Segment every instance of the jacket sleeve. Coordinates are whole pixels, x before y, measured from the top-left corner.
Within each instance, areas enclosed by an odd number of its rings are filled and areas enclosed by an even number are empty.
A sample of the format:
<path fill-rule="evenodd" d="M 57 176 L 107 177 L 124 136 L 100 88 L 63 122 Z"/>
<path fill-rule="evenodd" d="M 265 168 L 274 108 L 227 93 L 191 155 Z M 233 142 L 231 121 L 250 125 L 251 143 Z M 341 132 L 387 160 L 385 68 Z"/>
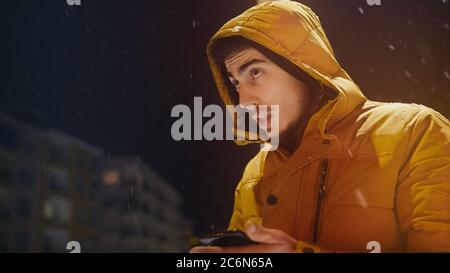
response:
<path fill-rule="evenodd" d="M 425 107 L 418 114 L 412 125 L 406 152 L 406 159 L 399 173 L 395 203 L 399 226 L 404 239 L 406 252 L 450 252 L 450 123 L 445 117 L 431 109 Z"/>
<path fill-rule="evenodd" d="M 240 230 L 245 232 L 245 225 L 246 221 L 251 219 L 253 223 L 262 224 L 261 218 L 259 215 L 259 211 L 258 206 L 256 202 L 254 193 L 253 188 L 258 183 L 259 179 L 246 179 L 246 176 L 244 175 L 240 182 L 235 191 L 235 196 L 233 212 L 230 221 L 229 225 L 228 230 Z"/>
<path fill-rule="evenodd" d="M 235 191 L 233 212 L 229 223 L 228 230 L 239 230 L 243 231 L 245 230 L 244 221 L 242 213 L 242 203 L 241 199 L 240 186 L 242 182 L 242 179 Z"/>
<path fill-rule="evenodd" d="M 241 179 L 235 191 L 233 212 L 229 223 L 228 230 L 238 230 L 245 231 L 245 222 L 251 218 L 253 222 L 261 224 L 261 219 L 257 202 L 255 198 L 254 189 L 255 185 L 261 180 L 265 157 L 267 156 L 267 152 L 261 150 L 257 155 L 248 162 Z"/>

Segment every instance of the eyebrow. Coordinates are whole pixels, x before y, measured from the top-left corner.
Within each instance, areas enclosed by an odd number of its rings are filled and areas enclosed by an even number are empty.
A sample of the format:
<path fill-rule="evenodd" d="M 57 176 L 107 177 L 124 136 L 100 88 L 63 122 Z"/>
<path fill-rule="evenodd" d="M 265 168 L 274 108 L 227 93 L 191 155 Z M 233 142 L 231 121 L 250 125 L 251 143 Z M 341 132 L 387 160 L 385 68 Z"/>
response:
<path fill-rule="evenodd" d="M 238 70 L 239 75 L 240 75 L 250 66 L 254 64 L 261 63 L 268 63 L 264 60 L 255 58 L 256 59 L 252 59 L 246 62 L 239 67 Z M 227 73 L 229 74 L 227 75 L 232 76 L 230 72 Z"/>

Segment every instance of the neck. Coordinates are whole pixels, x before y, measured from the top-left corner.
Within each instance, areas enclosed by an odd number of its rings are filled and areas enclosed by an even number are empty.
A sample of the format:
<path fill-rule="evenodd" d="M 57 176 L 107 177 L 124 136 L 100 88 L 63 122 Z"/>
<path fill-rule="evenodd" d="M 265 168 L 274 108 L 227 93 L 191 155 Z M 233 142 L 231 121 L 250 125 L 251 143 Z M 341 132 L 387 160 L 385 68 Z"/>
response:
<path fill-rule="evenodd" d="M 297 126 L 295 126 L 291 129 L 286 131 L 285 134 L 281 135 L 280 138 L 280 142 L 278 150 L 284 155 L 289 158 L 301 143 L 301 140 L 308 121 L 309 117 L 301 120 Z"/>
<path fill-rule="evenodd" d="M 312 106 L 304 118 L 300 119 L 292 128 L 288 129 L 284 134 L 280 135 L 280 142 L 278 150 L 280 152 L 287 157 L 290 157 L 294 152 L 300 145 L 302 141 L 303 135 L 309 120 L 313 114 L 320 110 L 320 108 L 327 102 L 325 101 L 319 100 Z"/>

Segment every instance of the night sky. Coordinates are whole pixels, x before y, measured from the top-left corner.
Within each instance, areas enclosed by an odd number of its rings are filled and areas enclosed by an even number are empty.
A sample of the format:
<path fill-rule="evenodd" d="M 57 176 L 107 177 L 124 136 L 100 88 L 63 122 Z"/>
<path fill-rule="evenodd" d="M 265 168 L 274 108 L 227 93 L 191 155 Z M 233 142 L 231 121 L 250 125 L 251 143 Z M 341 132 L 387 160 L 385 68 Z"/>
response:
<path fill-rule="evenodd" d="M 104 149 L 106 155 L 137 154 L 183 195 L 183 214 L 193 223 L 196 234 L 224 229 L 231 213 L 234 189 L 248 160 L 256 153 L 258 146 L 237 147 L 231 142 L 173 141 L 170 134 L 171 125 L 177 119 L 169 117 L 172 107 L 180 103 L 193 106 L 193 96 L 203 96 L 203 104 L 220 104 L 208 65 L 205 50 L 208 40 L 223 23 L 253 5 L 256 1 L 234 0 L 209 0 L 161 1 L 129 0 L 125 1 L 81 0 L 81 6 L 68 6 L 64 0 L 11 1 L 3 2 L 0 12 L 0 110 L 7 111 L 17 109 L 41 113 L 50 127 L 82 139 Z M 320 17 L 338 60 L 360 87 L 369 99 L 380 101 L 411 102 L 427 105 L 450 118 L 450 3 L 446 0 L 382 1 L 380 6 L 370 6 L 363 0 L 334 1 L 328 0 L 301 1 L 310 6 Z"/>

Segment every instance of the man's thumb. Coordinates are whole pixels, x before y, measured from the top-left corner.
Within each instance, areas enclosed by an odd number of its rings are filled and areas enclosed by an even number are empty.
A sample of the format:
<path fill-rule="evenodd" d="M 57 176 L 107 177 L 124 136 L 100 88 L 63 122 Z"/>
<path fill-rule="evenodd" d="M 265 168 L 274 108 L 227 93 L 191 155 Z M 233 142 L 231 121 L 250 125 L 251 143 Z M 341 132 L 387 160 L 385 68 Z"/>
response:
<path fill-rule="evenodd" d="M 280 243 L 274 235 L 272 231 L 272 230 L 263 227 L 251 221 L 247 221 L 245 225 L 246 227 L 246 233 L 248 237 L 252 240 L 256 242 L 269 244 L 273 244 Z"/>

